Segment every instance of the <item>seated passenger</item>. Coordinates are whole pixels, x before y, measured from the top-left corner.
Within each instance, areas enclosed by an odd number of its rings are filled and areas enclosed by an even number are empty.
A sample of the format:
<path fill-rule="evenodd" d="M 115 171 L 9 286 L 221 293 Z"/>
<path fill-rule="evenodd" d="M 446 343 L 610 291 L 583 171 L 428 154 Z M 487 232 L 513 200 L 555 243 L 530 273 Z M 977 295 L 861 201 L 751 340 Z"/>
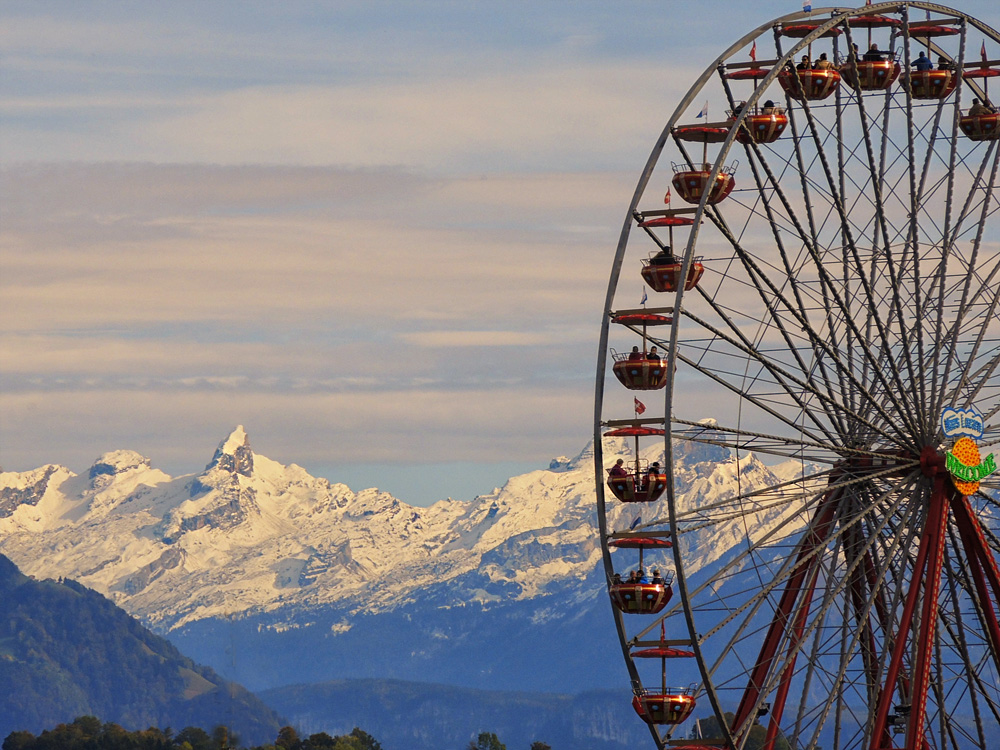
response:
<path fill-rule="evenodd" d="M 649 583 L 649 580 L 642 568 L 640 568 L 637 574 L 637 578 L 636 583 Z"/>
<path fill-rule="evenodd" d="M 938 65 L 938 70 L 953 70 L 953 65 L 947 58 L 943 56 L 939 56 Z"/>
<path fill-rule="evenodd" d="M 659 362 L 661 358 L 660 358 L 656 345 L 652 345 L 650 349 L 646 356 L 647 359 L 652 361 Z"/>
<path fill-rule="evenodd" d="M 662 473 L 659 463 L 654 461 L 649 467 L 647 474 L 651 477 L 655 478 Z"/>
<path fill-rule="evenodd" d="M 746 106 L 746 101 L 742 101 L 735 105 L 732 111 L 732 115 L 734 118 L 738 117 L 743 110 Z"/>
<path fill-rule="evenodd" d="M 978 116 L 992 113 L 989 108 L 980 102 L 979 98 L 973 98 L 971 106 L 968 113 L 969 116 Z"/>
<path fill-rule="evenodd" d="M 810 59 L 808 54 L 804 54 L 801 59 L 801 61 L 796 67 L 797 70 L 806 70 L 810 69 Z"/>
<path fill-rule="evenodd" d="M 639 583 L 639 579 L 636 572 L 634 570 L 629 573 L 628 579 L 627 577 L 626 583 L 631 584 Z"/>
<path fill-rule="evenodd" d="M 859 52 L 859 48 L 857 43 L 852 43 L 851 57 L 855 60 L 860 59 Z"/>
<path fill-rule="evenodd" d="M 639 350 L 638 346 L 633 346 L 632 350 L 628 356 L 628 361 L 640 361 L 644 359 L 644 354 Z"/>
<path fill-rule="evenodd" d="M 622 583 L 621 575 L 618 573 L 614 573 L 612 581 L 612 585 L 618 585 Z"/>
<path fill-rule="evenodd" d="M 670 265 L 678 262 L 676 257 L 672 254 L 670 246 L 665 246 L 650 259 L 650 265 Z"/>
<path fill-rule="evenodd" d="M 913 63 L 913 67 L 918 71 L 928 71 L 933 69 L 933 62 L 927 57 L 923 51 L 921 51 L 917 59 Z"/>
<path fill-rule="evenodd" d="M 826 53 L 822 53 L 819 58 L 815 63 L 813 67 L 818 70 L 826 70 L 831 69 L 834 67 L 832 62 L 829 61 Z"/>
<path fill-rule="evenodd" d="M 663 584 L 664 582 L 662 577 L 658 568 L 654 568 L 653 571 L 652 583 L 657 584 Z"/>
<path fill-rule="evenodd" d="M 628 471 L 624 469 L 623 463 L 623 459 L 618 459 L 615 465 L 608 470 L 609 476 L 612 477 L 624 477 L 628 475 Z"/>
<path fill-rule="evenodd" d="M 763 106 L 762 114 L 766 115 L 770 115 L 777 114 L 779 109 L 772 100 L 766 100 Z"/>
<path fill-rule="evenodd" d="M 877 43 L 872 43 L 868 51 L 864 54 L 863 59 L 865 61 L 882 61 L 885 59 L 883 53 L 878 48 Z"/>

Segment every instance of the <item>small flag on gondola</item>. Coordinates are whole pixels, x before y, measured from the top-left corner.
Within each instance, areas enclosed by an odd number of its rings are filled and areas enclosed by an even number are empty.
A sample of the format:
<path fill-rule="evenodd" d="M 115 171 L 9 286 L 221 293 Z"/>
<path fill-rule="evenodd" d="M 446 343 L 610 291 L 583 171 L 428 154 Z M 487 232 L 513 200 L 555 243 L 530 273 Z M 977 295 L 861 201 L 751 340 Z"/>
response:
<path fill-rule="evenodd" d="M 757 59 L 757 50 L 756 39 L 754 41 L 749 54 L 750 59 L 755 62 Z"/>
<path fill-rule="evenodd" d="M 707 119 L 709 111 L 709 103 L 707 99 L 702 109 L 696 117 L 696 118 L 703 118 L 703 117 Z"/>
<path fill-rule="evenodd" d="M 634 398 L 634 406 L 636 415 L 640 415 L 644 413 L 646 409 L 645 405 L 640 401 L 636 398 Z"/>
<path fill-rule="evenodd" d="M 981 54 L 981 60 L 984 64 L 988 62 L 986 50 L 985 45 L 984 39 L 981 46 L 980 56 Z"/>
<path fill-rule="evenodd" d="M 641 515 L 639 515 L 635 517 L 635 518 L 632 522 L 628 530 L 632 530 L 636 528 L 641 522 Z"/>
<path fill-rule="evenodd" d="M 648 299 L 647 293 L 645 288 L 644 287 L 641 302 L 640 304 L 644 307 Z"/>
<path fill-rule="evenodd" d="M 803 3 L 803 11 L 808 13 L 812 11 L 812 6 L 810 0 L 805 0 Z"/>
<path fill-rule="evenodd" d="M 668 185 L 668 188 L 664 198 L 664 203 L 665 205 L 669 205 L 671 201 L 671 189 Z"/>

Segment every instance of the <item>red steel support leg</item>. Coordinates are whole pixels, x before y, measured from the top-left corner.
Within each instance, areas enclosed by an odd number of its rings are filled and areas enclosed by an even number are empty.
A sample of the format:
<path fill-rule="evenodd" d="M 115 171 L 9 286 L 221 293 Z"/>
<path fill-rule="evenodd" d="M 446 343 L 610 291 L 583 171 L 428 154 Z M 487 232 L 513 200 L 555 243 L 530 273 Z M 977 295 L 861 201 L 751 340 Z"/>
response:
<path fill-rule="evenodd" d="M 783 672 L 770 714 L 770 719 L 762 750 L 773 750 L 789 689 L 797 657 L 797 653 L 789 661 Z M 819 571 L 818 561 L 814 560 L 806 589 L 793 627 L 791 647 L 796 648 L 801 641 L 802 635 L 806 622 L 814 593 Z"/>
<path fill-rule="evenodd" d="M 800 540 L 794 574 L 788 580 L 751 675 L 748 685 L 744 692 L 731 726 L 734 732 L 746 722 L 759 699 L 768 675 L 773 665 L 779 644 L 784 634 L 791 613 L 802 589 L 802 583 L 818 563 L 818 555 L 811 555 L 819 545 L 824 544 L 833 521 L 834 511 L 839 491 L 828 492 L 817 508 L 816 522 L 812 530 Z M 784 707 L 775 705 L 771 708 L 780 712 Z"/>
<path fill-rule="evenodd" d="M 995 663 L 1000 670 L 1000 623 L 998 623 L 997 606 L 1000 601 L 1000 574 L 995 560 L 986 542 L 979 524 L 966 497 L 956 494 L 952 499 L 952 505 L 960 535 L 986 622 L 986 634 L 991 646 Z M 993 599 L 990 598 L 989 588 L 993 589 Z"/>
<path fill-rule="evenodd" d="M 948 480 L 945 474 L 939 474 L 935 479 L 925 533 L 930 532 L 927 572 L 924 578 L 924 598 L 919 628 L 915 634 L 918 643 L 911 695 L 911 707 L 906 736 L 908 749 L 916 750 L 925 744 L 926 701 L 930 682 L 930 673 L 934 649 L 934 640 L 938 615 L 938 602 L 945 545 L 944 540 L 948 516 L 947 490 L 945 484 Z"/>
<path fill-rule="evenodd" d="M 893 696 L 895 692 L 894 687 L 898 681 L 903 658 L 906 648 L 910 626 L 915 611 L 928 554 L 931 523 L 928 516 L 928 522 L 925 526 L 911 578 L 911 582 L 900 624 L 899 631 L 893 641 L 892 653 L 887 673 L 879 696 L 871 738 L 870 750 L 882 750 L 890 746 L 891 739 L 887 725 L 887 719 Z"/>

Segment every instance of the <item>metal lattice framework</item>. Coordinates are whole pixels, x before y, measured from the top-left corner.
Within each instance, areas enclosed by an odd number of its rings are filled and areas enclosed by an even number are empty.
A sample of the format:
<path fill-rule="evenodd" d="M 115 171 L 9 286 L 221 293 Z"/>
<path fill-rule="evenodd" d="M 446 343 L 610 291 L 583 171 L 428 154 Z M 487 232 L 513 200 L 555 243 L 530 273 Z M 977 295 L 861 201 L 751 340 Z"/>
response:
<path fill-rule="evenodd" d="M 985 422 L 978 449 L 1000 455 L 1000 139 L 970 128 L 971 98 L 986 100 L 993 66 L 1000 72 L 1000 35 L 986 24 L 951 8 L 919 1 L 785 15 L 746 34 L 709 66 L 678 104 L 651 153 L 627 213 L 610 276 L 601 336 L 595 403 L 595 458 L 599 523 L 609 588 L 631 553 L 614 546 L 637 547 L 674 566 L 674 597 L 656 612 L 613 609 L 638 712 L 648 720 L 656 746 L 801 748 L 935 750 L 1000 747 L 1000 481 L 994 473 L 967 495 L 958 490 L 944 462 L 951 444 L 941 425 L 945 409 L 977 410 Z M 640 344 L 665 351 L 663 416 L 636 414 L 632 393 L 612 379 L 609 349 Z M 635 308 L 642 290 L 639 261 L 664 248 L 677 264 L 674 284 L 650 307 Z M 608 433 L 636 436 L 627 505 L 606 484 Z M 661 433 L 665 478 L 662 498 L 643 484 L 640 439 L 658 455 Z M 794 69 L 801 56 L 825 53 L 839 76 L 835 90 L 819 91 L 821 75 Z M 780 136 L 752 135 L 766 111 L 786 117 Z M 738 486 L 736 492 L 716 497 L 703 475 L 710 470 Z M 695 117 L 704 101 L 731 109 L 724 123 Z M 702 178 L 701 193 L 673 179 L 675 171 Z M 861 54 L 876 43 L 884 64 L 863 66 Z M 924 75 L 914 65 L 922 52 L 943 72 Z M 629 388 L 660 386 L 639 370 Z M 683 468 L 699 458 L 710 462 L 698 476 Z M 709 187 L 734 179 L 727 198 Z M 681 698 L 698 702 L 688 719 Z"/>

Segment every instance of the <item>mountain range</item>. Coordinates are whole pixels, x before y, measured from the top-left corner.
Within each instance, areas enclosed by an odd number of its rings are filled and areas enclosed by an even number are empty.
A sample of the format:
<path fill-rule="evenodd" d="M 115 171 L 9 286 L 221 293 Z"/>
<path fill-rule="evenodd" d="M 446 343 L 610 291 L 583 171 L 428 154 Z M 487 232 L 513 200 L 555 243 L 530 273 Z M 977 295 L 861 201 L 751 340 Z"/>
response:
<path fill-rule="evenodd" d="M 356 491 L 254 453 L 244 428 L 238 427 L 221 442 L 203 472 L 173 478 L 152 467 L 150 460 L 129 449 L 105 453 L 82 475 L 56 465 L 0 474 L 0 550 L 35 578 L 71 577 L 102 593 L 156 631 L 169 637 L 183 652 L 255 690 L 347 678 L 391 678 L 444 683 L 482 689 L 535 690 L 569 694 L 616 685 L 629 690 L 606 596 L 595 517 L 593 448 L 552 460 L 546 468 L 508 479 L 504 486 L 470 501 L 445 500 L 421 509 L 376 489 Z M 751 454 L 737 459 L 722 447 L 684 442 L 674 448 L 681 504 L 709 503 L 733 493 L 738 480 L 744 491 L 794 477 L 803 470 L 798 462 L 767 467 Z M 688 570 L 692 574 L 718 560 L 744 530 L 735 520 L 732 528 L 714 527 L 711 538 L 691 536 Z M 637 510 L 614 502 L 608 514 L 611 528 L 624 529 L 633 523 Z M 605 439 L 605 461 L 632 457 L 631 445 L 620 439 Z M 648 521 L 666 515 L 661 501 L 641 508 Z M 648 461 L 660 457 L 659 445 L 642 451 Z M 635 562 L 622 550 L 623 568 Z"/>

